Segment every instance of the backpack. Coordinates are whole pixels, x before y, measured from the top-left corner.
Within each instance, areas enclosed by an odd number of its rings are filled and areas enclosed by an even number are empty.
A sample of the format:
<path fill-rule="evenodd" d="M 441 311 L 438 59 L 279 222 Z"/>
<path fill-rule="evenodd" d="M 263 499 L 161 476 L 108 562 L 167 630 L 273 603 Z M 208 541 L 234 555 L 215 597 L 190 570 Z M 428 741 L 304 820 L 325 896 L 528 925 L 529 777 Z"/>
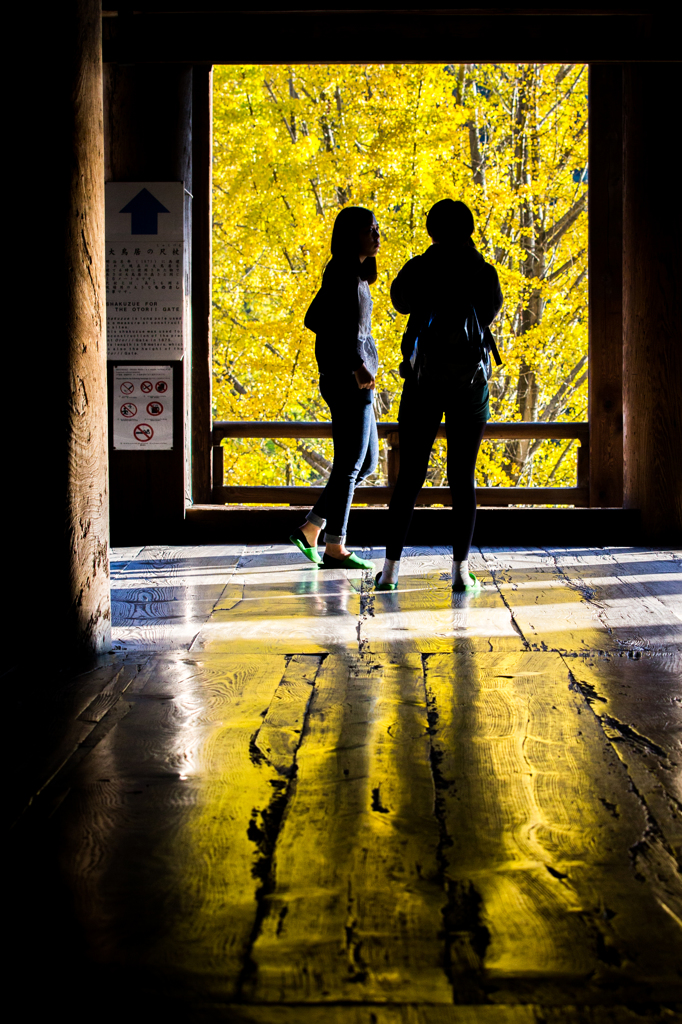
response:
<path fill-rule="evenodd" d="M 415 326 L 409 325 L 404 337 L 405 348 L 413 347 L 409 363 L 418 383 L 469 385 L 488 382 L 492 373 L 491 352 L 497 366 L 502 362 L 490 328 L 481 329 L 474 305 L 470 304 L 463 310 L 461 318 L 453 323 L 452 311 L 447 314 L 437 311 L 428 312 L 418 320 Z"/>

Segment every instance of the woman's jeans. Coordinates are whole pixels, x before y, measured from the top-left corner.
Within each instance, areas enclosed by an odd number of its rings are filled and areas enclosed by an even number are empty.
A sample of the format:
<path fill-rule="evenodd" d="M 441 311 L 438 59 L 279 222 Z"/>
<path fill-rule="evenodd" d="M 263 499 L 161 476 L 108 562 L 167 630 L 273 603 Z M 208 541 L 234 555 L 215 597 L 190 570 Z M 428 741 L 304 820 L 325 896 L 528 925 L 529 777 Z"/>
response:
<path fill-rule="evenodd" d="M 454 560 L 461 561 L 467 558 L 472 539 L 476 516 L 475 469 L 478 451 L 489 414 L 487 384 L 440 388 L 418 385 L 409 379 L 405 381 L 399 414 L 400 436 L 400 470 L 390 504 L 386 557 L 393 560 L 400 559 L 412 518 L 415 501 L 426 477 L 431 450 L 444 412 L 447 443 L 447 476 L 452 495 L 451 532 Z"/>
<path fill-rule="evenodd" d="M 355 486 L 375 471 L 378 459 L 378 436 L 372 400 L 373 392 L 359 389 L 352 374 L 352 383 L 347 386 L 329 385 L 322 378 L 320 382 L 321 393 L 330 408 L 334 451 L 332 471 L 322 494 L 306 519 L 314 525 L 325 529 L 325 542 L 333 544 L 344 544 L 349 514 Z"/>

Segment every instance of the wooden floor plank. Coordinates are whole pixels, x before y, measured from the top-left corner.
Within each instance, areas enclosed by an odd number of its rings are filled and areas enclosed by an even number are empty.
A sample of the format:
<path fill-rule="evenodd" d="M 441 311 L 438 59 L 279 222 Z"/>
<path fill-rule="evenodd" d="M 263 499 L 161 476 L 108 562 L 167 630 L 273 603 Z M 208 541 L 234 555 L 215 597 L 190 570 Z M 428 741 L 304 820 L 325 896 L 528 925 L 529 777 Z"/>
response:
<path fill-rule="evenodd" d="M 251 746 L 285 671 L 285 658 L 196 659 L 169 656 L 155 660 L 155 667 L 127 718 L 90 754 L 60 811 L 65 838 L 65 861 L 74 883 L 80 915 L 95 957 L 170 974 L 168 984 L 200 984 L 203 991 L 227 998 L 236 994 L 257 912 L 264 825 L 283 784 L 279 772 L 262 757 L 253 757 Z"/>
<path fill-rule="evenodd" d="M 122 549 L 112 567 L 117 614 L 139 650 L 125 658 L 109 656 L 74 681 L 29 669 L 8 721 L 24 738 L 17 762 L 24 810 L 16 827 L 29 866 L 8 876 L 31 914 L 19 913 L 34 969 L 35 936 L 49 935 L 56 979 L 66 969 L 70 999 L 82 975 L 95 991 L 120 995 L 115 1020 L 135 1013 L 136 993 L 143 990 L 153 1019 L 157 999 L 185 1020 L 297 1024 L 671 1024 L 682 1005 L 682 892 L 679 869 L 682 840 L 682 662 L 675 646 L 682 578 L 679 553 L 641 549 L 484 549 L 471 555 L 483 589 L 476 597 L 452 598 L 449 549 L 405 549 L 398 592 L 374 594 L 369 571 L 317 571 L 290 545 Z M 158 631 L 168 653 L 138 653 L 146 631 Z M 380 569 L 383 549 L 360 549 Z M 73 905 L 81 923 L 68 928 Z"/>
<path fill-rule="evenodd" d="M 414 560 L 408 557 L 401 560 L 401 573 L 397 590 L 393 592 L 367 592 L 366 611 L 361 631 L 366 643 L 365 651 L 375 653 L 394 651 L 426 653 L 457 651 L 525 650 L 526 646 L 514 625 L 510 613 L 489 573 L 478 569 L 481 592 L 475 595 L 453 595 L 451 588 L 450 559 L 427 560 L 423 556 Z"/>
<path fill-rule="evenodd" d="M 587 551 L 548 547 L 547 552 L 555 559 L 557 567 L 573 587 L 585 597 L 595 609 L 605 628 L 621 648 L 639 650 L 682 651 L 682 563 L 671 555 L 669 559 L 648 559 L 648 551 Z"/>
<path fill-rule="evenodd" d="M 298 755 L 295 787 L 277 844 L 272 892 L 267 899 L 267 913 L 252 952 L 255 974 L 244 990 L 250 1001 L 279 1003 L 345 1001 L 450 1003 L 453 997 L 443 964 L 441 912 L 444 900 L 438 876 L 438 830 L 433 814 L 433 789 L 429 761 L 428 733 L 420 657 L 412 655 L 395 658 L 328 657 L 318 676 L 304 736 Z"/>
<path fill-rule="evenodd" d="M 674 857 L 682 862 L 682 671 L 682 655 L 646 653 L 633 657 L 625 654 L 572 659 L 568 665 L 573 677 L 582 690 L 641 796 L 645 800 L 653 823 Z"/>
<path fill-rule="evenodd" d="M 251 1006 L 237 1005 L 216 1009 L 216 1015 L 208 1011 L 206 1021 L 223 1018 L 216 1016 L 226 1010 L 230 1024 L 679 1024 L 680 1015 L 675 1010 L 662 1007 L 658 1010 L 646 1005 L 633 1007 L 617 1006 L 570 1006 L 514 1005 L 428 1006 L 383 1006 L 375 1004 L 370 1007 L 344 1006 Z M 203 1024 L 204 1017 L 197 1017 L 197 1024 Z"/>
<path fill-rule="evenodd" d="M 226 610 L 218 607 L 200 631 L 191 648 L 196 651 L 244 653 L 317 653 L 340 652 L 359 649 L 358 626 L 360 614 L 360 598 L 343 573 L 323 575 L 314 568 L 289 571 L 288 578 L 282 579 L 283 573 L 278 573 L 275 581 L 253 582 L 253 574 L 244 582 L 243 598 Z M 239 585 L 239 572 L 233 585 Z"/>
<path fill-rule="evenodd" d="M 454 969 L 466 959 L 480 958 L 480 984 L 502 1001 L 532 985 L 536 994 L 560 991 L 588 1001 L 618 985 L 635 984 L 635 979 L 658 986 L 660 992 L 681 994 L 676 950 L 680 933 L 649 887 L 638 885 L 630 852 L 647 832 L 646 810 L 560 658 L 551 652 L 522 654 L 434 655 L 427 659 L 427 693 L 436 721 L 434 743 L 440 764 L 442 815 L 452 844 L 447 850 L 447 873 L 453 887 L 453 918 L 469 919 L 470 945 L 462 953 L 463 928 L 455 928 Z"/>
<path fill-rule="evenodd" d="M 227 607 L 235 589 L 230 583 L 243 552 L 243 546 L 216 545 L 197 548 L 145 548 L 112 575 L 112 640 L 114 649 L 120 652 L 150 651 L 156 653 L 183 647 L 189 648 L 218 601 Z"/>
<path fill-rule="evenodd" d="M 557 567 L 555 559 L 548 552 L 531 550 L 506 552 L 502 550 L 482 548 L 486 564 L 518 628 L 532 650 L 577 653 L 605 650 L 619 650 L 620 645 L 600 616 L 599 611 L 578 586 L 573 586 Z"/>

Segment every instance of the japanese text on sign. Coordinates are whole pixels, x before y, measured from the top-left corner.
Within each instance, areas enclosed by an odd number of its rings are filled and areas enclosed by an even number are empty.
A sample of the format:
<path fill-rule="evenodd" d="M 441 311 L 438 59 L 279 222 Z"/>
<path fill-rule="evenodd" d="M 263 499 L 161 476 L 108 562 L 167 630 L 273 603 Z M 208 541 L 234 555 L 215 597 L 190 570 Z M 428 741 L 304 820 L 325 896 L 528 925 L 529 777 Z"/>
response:
<path fill-rule="evenodd" d="M 160 358 L 182 359 L 184 350 L 185 309 L 187 301 L 187 270 L 183 240 L 184 208 L 184 188 L 182 182 L 132 183 L 109 182 L 106 187 L 106 289 L 108 358 L 140 360 Z"/>

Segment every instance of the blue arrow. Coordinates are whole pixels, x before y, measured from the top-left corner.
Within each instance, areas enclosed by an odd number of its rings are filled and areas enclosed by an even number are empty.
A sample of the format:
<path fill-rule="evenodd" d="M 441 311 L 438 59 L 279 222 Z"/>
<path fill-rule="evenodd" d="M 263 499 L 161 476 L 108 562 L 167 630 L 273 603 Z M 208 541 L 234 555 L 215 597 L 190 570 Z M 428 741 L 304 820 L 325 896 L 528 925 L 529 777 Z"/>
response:
<path fill-rule="evenodd" d="M 158 214 L 170 212 L 144 187 L 129 203 L 120 210 L 121 213 L 131 213 L 131 234 L 158 234 Z"/>

